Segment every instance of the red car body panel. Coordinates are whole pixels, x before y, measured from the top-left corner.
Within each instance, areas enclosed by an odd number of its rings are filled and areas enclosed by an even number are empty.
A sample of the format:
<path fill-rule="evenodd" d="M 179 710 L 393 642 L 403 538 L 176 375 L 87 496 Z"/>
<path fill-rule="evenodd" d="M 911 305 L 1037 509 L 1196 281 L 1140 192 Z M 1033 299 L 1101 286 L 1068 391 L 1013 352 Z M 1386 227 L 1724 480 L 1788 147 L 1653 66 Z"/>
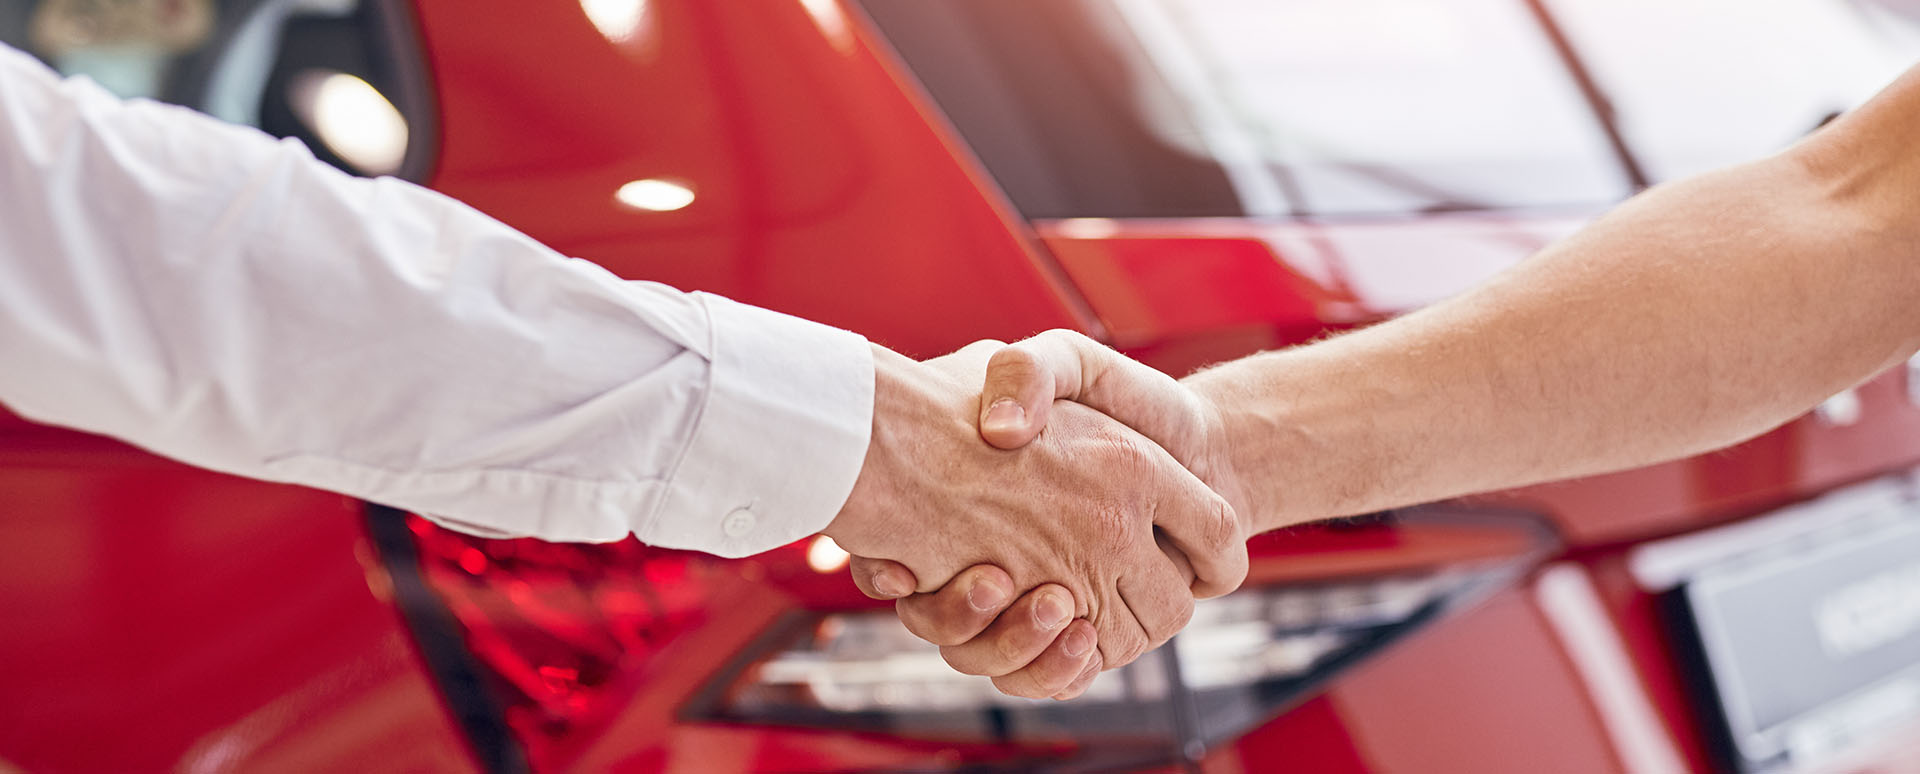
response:
<path fill-rule="evenodd" d="M 1086 328 L 1090 322 L 1054 267 L 925 102 L 901 84 L 900 73 L 858 20 L 833 3 L 760 5 L 660 0 L 646 4 L 646 20 L 631 41 L 613 45 L 581 13 L 514 2 L 421 2 L 420 25 L 440 104 L 440 152 L 429 184 L 508 222 L 562 251 L 593 260 L 626 276 L 700 289 L 853 329 L 902 352 L 931 357 L 983 337 L 1014 338 L 1056 326 Z M 674 212 L 641 212 L 618 203 L 613 194 L 624 182 L 647 177 L 682 181 L 697 193 L 696 205 Z"/>
<path fill-rule="evenodd" d="M 345 770 L 460 770 L 469 767 L 465 744 L 443 710 L 437 689 L 422 671 L 406 630 L 383 592 L 385 573 L 375 562 L 351 501 L 337 495 L 234 478 L 174 464 L 109 440 L 69 432 L 15 428 L 0 431 L 0 611 L 0 761 L 34 772 Z"/>
<path fill-rule="evenodd" d="M 1282 762 L 1301 771 L 1337 773 L 1441 771 L 1528 774 L 1545 771 L 1585 774 L 1616 774 L 1622 770 L 1582 685 L 1535 609 L 1521 593 L 1509 591 L 1460 618 L 1421 633 L 1417 646 L 1396 649 L 1361 667 L 1309 704 L 1257 730 L 1208 759 L 1207 772 L 1259 772 L 1279 769 Z"/>
<path fill-rule="evenodd" d="M 437 104 L 437 155 L 428 183 L 560 249 L 628 276 L 708 291 L 850 328 L 909 355 L 935 355 L 982 337 L 1012 339 L 1057 326 L 1085 330 L 1171 373 L 1403 313 L 1469 286 L 1569 231 L 1593 213 L 1450 215 L 1306 223 L 1231 220 L 1023 222 L 860 12 L 833 0 L 773 4 L 652 0 L 631 37 L 611 41 L 572 4 L 418 0 L 415 14 Z M 0 416 L 0 736 L 0 761 L 29 771 L 186 770 L 460 771 L 478 766 L 397 610 L 357 509 L 341 497 L 192 470 L 98 438 Z M 1205 772 L 1630 772 L 1589 680 L 1554 629 L 1530 580 L 1334 679 L 1320 695 L 1206 755 Z M 1651 597 L 1626 574 L 1623 557 L 1634 541 L 1709 527 L 1920 461 L 1920 418 L 1901 373 L 1863 384 L 1861 419 L 1841 427 L 1806 418 L 1730 451 L 1661 466 L 1488 496 L 1550 517 L 1572 549 L 1561 566 L 1588 571 L 1632 669 L 1627 691 L 1652 706 L 1661 741 L 1692 771 L 1712 771 L 1696 706 Z M 547 753 L 569 770 L 695 772 L 938 769 L 1035 752 L 904 740 L 878 734 L 701 723 L 682 717 L 685 701 L 788 610 L 870 608 L 841 577 L 817 575 L 793 548 L 745 561 L 699 560 L 714 569 L 710 615 L 620 681 L 626 700 Z M 1305 549 L 1274 536 L 1257 541 L 1253 584 L 1368 574 L 1388 565 L 1450 558 L 1451 546 L 1418 542 Z M 639 212 L 613 197 L 627 180 L 673 179 L 696 192 L 695 204 L 677 212 Z M 1908 757 L 1880 751 L 1882 771 Z"/>

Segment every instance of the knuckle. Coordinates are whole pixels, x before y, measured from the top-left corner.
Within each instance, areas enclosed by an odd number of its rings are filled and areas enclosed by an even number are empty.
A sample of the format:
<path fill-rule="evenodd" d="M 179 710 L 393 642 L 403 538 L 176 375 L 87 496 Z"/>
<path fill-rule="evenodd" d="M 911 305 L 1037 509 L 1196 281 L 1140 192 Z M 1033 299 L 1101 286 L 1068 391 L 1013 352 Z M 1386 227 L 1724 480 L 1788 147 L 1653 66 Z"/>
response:
<path fill-rule="evenodd" d="M 1201 534 L 1197 536 L 1202 549 L 1212 557 L 1224 557 L 1243 574 L 1245 562 L 1233 562 L 1234 558 L 1245 551 L 1245 540 L 1241 537 L 1238 519 L 1231 506 L 1217 495 L 1209 505 L 1207 518 L 1200 520 Z"/>
<path fill-rule="evenodd" d="M 1045 338 L 1071 345 L 1094 344 L 1093 340 L 1077 330 L 1061 328 L 1052 328 L 1037 334 L 1034 338 Z"/>
<path fill-rule="evenodd" d="M 1160 466 L 1147 447 L 1148 442 L 1136 434 L 1122 431 L 1121 426 L 1114 422 L 1103 422 L 1088 428 L 1087 433 L 1095 451 L 1102 459 L 1102 464 L 1114 473 L 1129 476 L 1118 481 L 1132 483 L 1152 482 L 1157 480 L 1155 474 L 1160 473 Z"/>
<path fill-rule="evenodd" d="M 1017 629 L 1013 631 L 1000 632 L 993 637 L 992 650 L 996 662 L 993 666 L 1004 672 L 1020 667 L 1026 660 L 1028 652 L 1024 639 Z"/>
<path fill-rule="evenodd" d="M 1139 542 L 1140 533 L 1145 527 L 1143 515 L 1136 508 L 1123 506 L 1118 507 L 1102 506 L 1098 511 L 1101 524 L 1093 546 L 1101 555 L 1112 556 L 1131 552 Z"/>
<path fill-rule="evenodd" d="M 1147 650 L 1159 646 L 1178 633 L 1190 622 L 1194 611 L 1194 599 L 1187 588 L 1174 579 L 1169 578 L 1163 583 L 1157 584 L 1142 606 L 1135 609 L 1140 615 L 1140 637 L 1134 638 Z"/>
<path fill-rule="evenodd" d="M 937 645 L 942 644 L 927 628 L 919 617 L 906 610 L 901 610 L 897 608 L 896 612 L 900 621 L 905 629 L 913 636 L 920 639 Z"/>
<path fill-rule="evenodd" d="M 992 353 L 990 361 L 997 365 L 1004 364 L 1033 364 L 1039 362 L 1039 356 L 1031 350 L 1031 345 L 1025 341 L 1002 345 Z"/>
<path fill-rule="evenodd" d="M 1058 696 L 1063 699 L 1073 699 L 1082 696 L 1105 668 L 1097 656 L 1090 661 L 1089 668 L 1076 677 Z"/>
<path fill-rule="evenodd" d="M 1170 639 L 1184 629 L 1191 621 L 1195 608 L 1194 600 L 1189 596 L 1183 594 L 1180 599 L 1176 600 L 1173 614 L 1163 622 L 1158 631 L 1152 632 L 1152 646 L 1156 647 Z"/>
<path fill-rule="evenodd" d="M 1082 668 L 1067 684 L 1064 688 L 1054 695 L 1056 699 L 1067 700 L 1079 697 L 1085 692 L 1104 667 L 1104 662 L 1097 648 L 1087 659 L 1086 663 Z"/>
<path fill-rule="evenodd" d="M 1099 649 L 1101 658 L 1106 668 L 1114 668 L 1126 665 L 1137 659 L 1147 651 L 1149 644 L 1144 633 L 1134 626 L 1123 634 L 1113 637 L 1102 635 Z"/>
<path fill-rule="evenodd" d="M 966 345 L 956 352 L 960 354 L 973 355 L 984 353 L 990 354 L 1005 347 L 1006 343 L 992 339 L 981 339 Z"/>
<path fill-rule="evenodd" d="M 916 598 L 900 599 L 896 604 L 896 611 L 901 621 L 910 633 L 919 638 L 936 645 L 947 646 L 958 645 L 966 639 L 959 626 L 954 625 L 949 614 L 943 614 L 929 601 Z"/>
<path fill-rule="evenodd" d="M 947 618 L 935 621 L 932 627 L 932 633 L 936 639 L 929 640 L 936 644 L 944 646 L 957 646 L 970 642 L 974 628 L 952 618 Z"/>
<path fill-rule="evenodd" d="M 1043 381 L 1046 374 L 1039 356 L 1017 345 L 997 350 L 988 360 L 988 377 L 1004 389 L 1012 387 L 1015 392 L 1034 386 Z"/>
<path fill-rule="evenodd" d="M 1110 465 L 1116 472 L 1128 476 L 1124 481 L 1163 487 L 1167 485 L 1166 471 L 1162 469 L 1161 461 L 1154 456 L 1148 446 L 1149 442 L 1137 434 L 1121 432 L 1118 424 L 1107 423 L 1097 431 Z"/>
<path fill-rule="evenodd" d="M 1193 560 L 1191 568 L 1192 590 L 1204 598 L 1228 593 L 1242 585 L 1250 568 L 1245 539 L 1241 534 L 1236 523 L 1229 514 L 1224 523 L 1213 521 L 1207 530 L 1206 543 L 1197 550 L 1204 552 L 1204 557 L 1188 557 Z"/>
<path fill-rule="evenodd" d="M 1210 528 L 1207 538 L 1210 548 L 1220 552 L 1233 550 L 1240 542 L 1238 520 L 1231 506 L 1223 499 L 1216 496 L 1210 506 L 1211 517 L 1207 522 Z"/>
<path fill-rule="evenodd" d="M 1071 662 L 1060 663 L 1056 664 L 1050 669 L 1043 670 L 1039 669 L 1029 670 L 1034 673 L 1031 680 L 1035 688 L 1035 694 L 1030 698 L 1043 698 L 1064 691 L 1079 675 L 1079 664 Z"/>

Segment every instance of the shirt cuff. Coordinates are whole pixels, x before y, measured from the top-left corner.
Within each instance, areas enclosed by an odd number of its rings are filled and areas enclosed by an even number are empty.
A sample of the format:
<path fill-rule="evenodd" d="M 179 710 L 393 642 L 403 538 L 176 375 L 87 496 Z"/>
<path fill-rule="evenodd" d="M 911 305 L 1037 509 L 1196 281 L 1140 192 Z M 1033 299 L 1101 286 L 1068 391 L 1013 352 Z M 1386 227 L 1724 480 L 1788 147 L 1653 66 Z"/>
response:
<path fill-rule="evenodd" d="M 863 465 L 872 425 L 874 365 L 869 344 L 857 334 L 697 292 L 709 317 L 711 367 L 706 402 L 684 456 L 672 474 L 658 508 L 633 530 L 642 542 L 657 546 L 696 550 L 731 558 L 759 553 L 819 532 L 829 524 L 849 495 Z"/>

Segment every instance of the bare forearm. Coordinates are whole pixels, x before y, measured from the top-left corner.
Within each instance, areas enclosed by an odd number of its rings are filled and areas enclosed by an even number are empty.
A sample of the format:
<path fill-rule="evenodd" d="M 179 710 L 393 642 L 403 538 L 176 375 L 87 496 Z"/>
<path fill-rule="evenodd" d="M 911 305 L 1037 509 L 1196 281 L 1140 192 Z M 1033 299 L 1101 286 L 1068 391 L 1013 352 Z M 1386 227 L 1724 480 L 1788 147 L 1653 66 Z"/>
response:
<path fill-rule="evenodd" d="M 1222 408 L 1232 463 L 1251 492 L 1256 529 L 1657 462 L 1722 446 L 1759 434 L 1920 348 L 1920 304 L 1913 303 L 1920 267 L 1920 185 L 1875 150 L 1908 146 L 1892 135 L 1911 123 L 1883 104 L 1901 98 L 1898 84 L 1880 107 L 1789 154 L 1649 191 L 1585 230 L 1476 290 L 1392 322 L 1315 345 L 1252 357 L 1196 375 L 1187 382 Z"/>

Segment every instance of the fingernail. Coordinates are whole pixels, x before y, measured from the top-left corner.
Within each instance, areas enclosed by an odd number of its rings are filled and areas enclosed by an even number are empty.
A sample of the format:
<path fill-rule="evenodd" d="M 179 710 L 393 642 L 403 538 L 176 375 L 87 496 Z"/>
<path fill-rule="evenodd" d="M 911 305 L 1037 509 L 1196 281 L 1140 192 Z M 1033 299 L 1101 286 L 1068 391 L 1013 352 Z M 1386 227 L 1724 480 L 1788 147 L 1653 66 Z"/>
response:
<path fill-rule="evenodd" d="M 909 594 L 911 590 L 904 587 L 896 574 L 883 571 L 876 571 L 871 577 L 871 584 L 876 593 L 889 598 L 903 597 Z"/>
<path fill-rule="evenodd" d="M 1009 431 L 1018 429 L 1024 420 L 1025 414 L 1023 407 L 1011 398 L 1000 398 L 991 405 L 983 421 L 983 429 L 992 430 Z"/>
<path fill-rule="evenodd" d="M 977 612 L 989 612 L 998 608 L 1005 601 L 1005 595 L 1003 591 L 993 584 L 983 581 L 977 581 L 968 589 L 967 600 L 970 606 Z"/>
<path fill-rule="evenodd" d="M 1093 636 L 1083 628 L 1069 634 L 1063 644 L 1064 651 L 1067 656 L 1076 658 L 1082 656 L 1093 646 Z"/>
<path fill-rule="evenodd" d="M 1060 594 L 1046 594 L 1036 605 L 1034 614 L 1037 623 L 1043 630 L 1050 630 L 1056 628 L 1065 622 L 1071 614 L 1070 606 L 1060 598 Z"/>

